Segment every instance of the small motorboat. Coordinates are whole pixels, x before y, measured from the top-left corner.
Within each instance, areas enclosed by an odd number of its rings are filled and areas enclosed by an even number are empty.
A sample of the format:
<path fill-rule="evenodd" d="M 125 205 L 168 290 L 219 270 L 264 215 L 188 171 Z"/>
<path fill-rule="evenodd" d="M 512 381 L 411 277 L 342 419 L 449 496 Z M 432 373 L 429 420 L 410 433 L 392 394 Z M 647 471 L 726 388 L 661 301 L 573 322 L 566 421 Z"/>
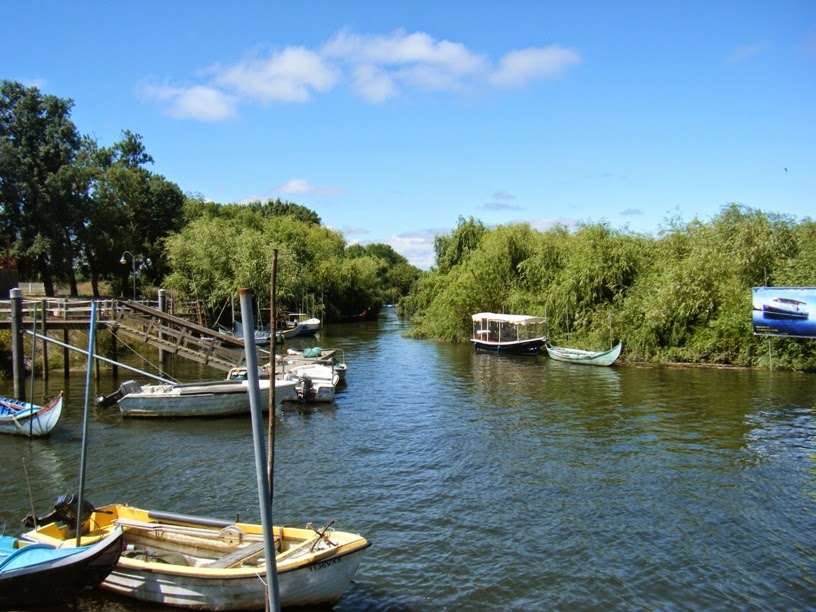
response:
<path fill-rule="evenodd" d="M 122 551 L 123 528 L 116 527 L 94 542 L 79 546 L 59 547 L 54 543 L 38 543 L 6 535 L 0 535 L 0 609 L 29 609 L 33 607 L 53 606 L 69 604 L 82 590 L 99 585 L 115 567 Z"/>

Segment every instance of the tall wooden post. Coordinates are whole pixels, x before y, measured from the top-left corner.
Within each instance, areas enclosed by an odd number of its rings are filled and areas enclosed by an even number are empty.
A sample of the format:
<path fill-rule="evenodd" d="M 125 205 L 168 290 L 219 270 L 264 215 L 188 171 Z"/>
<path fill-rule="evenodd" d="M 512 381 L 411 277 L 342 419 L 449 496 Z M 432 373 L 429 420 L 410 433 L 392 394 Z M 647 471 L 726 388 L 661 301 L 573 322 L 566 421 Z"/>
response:
<path fill-rule="evenodd" d="M 63 349 L 64 373 L 64 377 L 67 379 L 70 375 L 70 351 L 67 347 L 70 339 L 69 335 L 69 331 L 67 328 L 63 330 L 63 344 L 65 345 Z"/>
<path fill-rule="evenodd" d="M 167 313 L 167 308 L 166 289 L 158 289 L 158 307 L 161 313 Z M 160 346 L 159 351 L 159 363 L 163 369 L 166 364 L 168 353 Z M 164 340 L 164 336 L 163 332 L 159 332 L 159 338 L 162 342 Z"/>
<path fill-rule="evenodd" d="M 48 335 L 47 320 L 47 300 L 41 300 L 42 308 L 41 331 L 44 340 L 42 349 L 43 369 L 43 380 L 47 382 L 49 378 L 48 355 L 48 346 L 49 342 L 45 339 Z"/>
<path fill-rule="evenodd" d="M 14 389 L 14 394 L 15 398 L 25 400 L 25 376 L 22 333 L 23 329 L 22 316 L 22 291 L 18 288 L 13 288 L 10 292 L 11 318 L 11 331 L 12 361 Z"/>

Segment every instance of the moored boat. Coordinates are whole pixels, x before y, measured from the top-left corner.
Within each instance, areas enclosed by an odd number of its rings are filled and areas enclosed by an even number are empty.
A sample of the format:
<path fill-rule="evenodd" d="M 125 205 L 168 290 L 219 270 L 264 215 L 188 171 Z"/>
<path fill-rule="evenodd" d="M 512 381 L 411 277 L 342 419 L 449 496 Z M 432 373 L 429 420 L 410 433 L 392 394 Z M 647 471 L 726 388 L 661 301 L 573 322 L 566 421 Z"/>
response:
<path fill-rule="evenodd" d="M 298 328 L 297 336 L 308 336 L 315 335 L 320 329 L 321 320 L 317 318 L 312 317 L 305 313 L 293 312 L 287 314 L 286 326 L 290 329 Z"/>
<path fill-rule="evenodd" d="M 282 365 L 284 372 L 289 367 L 301 365 L 306 365 L 314 363 L 333 366 L 339 377 L 339 382 L 344 384 L 348 367 L 343 356 L 338 360 L 338 352 L 342 356 L 344 352 L 340 349 L 323 349 L 319 347 L 313 347 L 300 350 L 296 349 L 288 349 L 285 355 L 276 356 L 276 362 Z"/>
<path fill-rule="evenodd" d="M 33 437 L 40 437 L 48 435 L 58 423 L 61 415 L 63 399 L 63 392 L 61 391 L 51 401 L 42 406 L 12 398 L 6 398 L 0 397 L 0 433 L 5 433 Z"/>
<path fill-rule="evenodd" d="M 101 585 L 104 589 L 145 602 L 205 610 L 229 610 L 262 609 L 266 601 L 266 569 L 262 529 L 260 525 L 138 509 L 124 504 L 112 504 L 94 510 L 84 524 L 82 543 L 91 543 L 117 528 L 124 530 L 125 550 L 116 566 Z M 281 607 L 326 606 L 336 603 L 348 588 L 370 543 L 359 534 L 327 530 L 331 523 L 322 529 L 273 526 L 273 532 Z M 26 539 L 53 545 L 72 546 L 71 524 L 56 520 L 23 534 Z"/>
<path fill-rule="evenodd" d="M 592 351 L 570 348 L 554 346 L 547 343 L 546 348 L 549 357 L 555 360 L 565 362 L 584 365 L 605 366 L 611 366 L 618 358 L 621 352 L 622 344 L 620 341 L 618 344 L 607 350 L 601 351 Z"/>
<path fill-rule="evenodd" d="M 268 346 L 271 341 L 271 332 L 263 329 L 255 329 L 254 334 L 254 341 L 257 346 Z M 232 334 L 243 342 L 244 340 L 244 333 L 243 324 L 239 321 L 235 321 L 233 324 L 233 329 Z"/>
<path fill-rule="evenodd" d="M 52 544 L 38 543 L 0 534 L 0 609 L 29 609 L 33 607 L 53 606 L 70 604 L 83 589 L 99 585 L 115 567 L 122 551 L 123 531 L 121 527 L 116 527 L 100 538 L 84 546 L 63 548 Z"/>
<path fill-rule="evenodd" d="M 336 389 L 340 381 L 340 376 L 333 365 L 311 363 L 287 368 L 283 376 L 283 380 L 295 382 L 299 401 L 308 402 L 330 402 L 334 400 Z"/>
<path fill-rule="evenodd" d="M 547 340 L 545 332 L 547 321 L 545 317 L 484 312 L 472 315 L 473 327 L 473 334 L 470 340 L 475 350 L 481 350 L 504 353 L 536 355 Z"/>
<path fill-rule="evenodd" d="M 98 398 L 96 402 L 104 406 L 117 402 L 122 416 L 135 417 L 223 417 L 250 413 L 250 405 L 247 380 L 223 380 L 187 383 L 162 383 L 142 385 L 133 379 L 122 383 L 119 390 L 107 396 Z M 297 399 L 297 385 L 296 381 L 275 380 L 275 403 L 277 408 L 284 401 L 293 401 Z M 269 404 L 269 379 L 259 381 L 261 403 L 265 408 Z"/>

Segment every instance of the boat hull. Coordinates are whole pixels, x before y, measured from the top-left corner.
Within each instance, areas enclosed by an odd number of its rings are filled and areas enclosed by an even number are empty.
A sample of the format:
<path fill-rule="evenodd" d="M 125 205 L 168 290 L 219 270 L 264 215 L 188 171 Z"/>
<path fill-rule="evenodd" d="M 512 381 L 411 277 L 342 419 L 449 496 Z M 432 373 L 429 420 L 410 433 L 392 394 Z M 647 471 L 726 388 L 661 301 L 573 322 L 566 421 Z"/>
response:
<path fill-rule="evenodd" d="M 135 417 L 221 417 L 250 414 L 250 407 L 247 381 L 220 381 L 216 384 L 188 385 L 149 385 L 144 387 L 142 392 L 127 394 L 118 401 L 122 416 Z M 288 381 L 277 381 L 275 387 L 275 406 L 280 406 L 281 402 L 297 399 L 296 383 Z M 267 408 L 269 401 L 269 380 L 260 380 L 260 401 L 263 409 Z"/>
<path fill-rule="evenodd" d="M 123 532 L 119 529 L 97 544 L 75 549 L 56 549 L 38 544 L 28 545 L 17 551 L 17 559 L 8 559 L 0 568 L 0 609 L 16 608 L 27 608 L 63 604 L 71 601 L 85 588 L 97 586 L 106 578 L 117 564 L 122 550 Z"/>
<path fill-rule="evenodd" d="M 546 342 L 546 337 L 533 338 L 535 339 L 503 342 L 493 341 L 488 341 L 476 339 L 471 339 L 474 350 L 489 351 L 499 353 L 533 355 L 537 355 Z"/>
<path fill-rule="evenodd" d="M 267 598 L 266 585 L 266 571 L 241 572 L 231 571 L 230 575 L 216 576 L 201 569 L 197 572 L 174 571 L 172 567 L 145 563 L 123 557 L 118 565 L 101 584 L 102 588 L 119 595 L 151 603 L 203 610 L 232 610 L 263 609 Z M 277 574 L 281 607 L 331 605 L 337 602 L 348 588 L 365 554 L 365 549 L 358 550 L 287 571 L 281 571 Z"/>
<path fill-rule="evenodd" d="M 40 406 L 10 398 L 0 398 L 0 433 L 4 433 L 32 437 L 38 437 L 47 436 L 54 428 L 60 419 L 63 400 L 62 390 L 51 402 L 44 406 Z"/>

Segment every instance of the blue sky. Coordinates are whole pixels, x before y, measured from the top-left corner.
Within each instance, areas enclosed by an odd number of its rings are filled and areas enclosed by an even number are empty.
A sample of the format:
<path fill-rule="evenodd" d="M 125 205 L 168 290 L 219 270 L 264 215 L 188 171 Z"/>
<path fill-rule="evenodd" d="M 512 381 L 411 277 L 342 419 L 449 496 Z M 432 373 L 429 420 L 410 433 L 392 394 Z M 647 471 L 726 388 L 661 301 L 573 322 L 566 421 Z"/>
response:
<path fill-rule="evenodd" d="M 4 3 L 0 56 L 0 78 L 14 80 L 75 102 L 72 117 L 80 132 L 110 146 L 127 130 L 140 134 L 155 162 L 150 168 L 189 192 L 223 204 L 276 197 L 315 209 L 325 224 L 344 233 L 348 243 L 385 242 L 421 268 L 433 265 L 433 235 L 452 231 L 461 215 L 493 225 L 525 221 L 543 230 L 555 223 L 608 222 L 612 227 L 656 234 L 669 218 L 710 220 L 728 202 L 805 219 L 816 212 L 816 2 L 801 0 L 702 2 L 547 1 L 283 2 L 223 2 L 175 0 L 136 3 L 35 1 Z"/>

